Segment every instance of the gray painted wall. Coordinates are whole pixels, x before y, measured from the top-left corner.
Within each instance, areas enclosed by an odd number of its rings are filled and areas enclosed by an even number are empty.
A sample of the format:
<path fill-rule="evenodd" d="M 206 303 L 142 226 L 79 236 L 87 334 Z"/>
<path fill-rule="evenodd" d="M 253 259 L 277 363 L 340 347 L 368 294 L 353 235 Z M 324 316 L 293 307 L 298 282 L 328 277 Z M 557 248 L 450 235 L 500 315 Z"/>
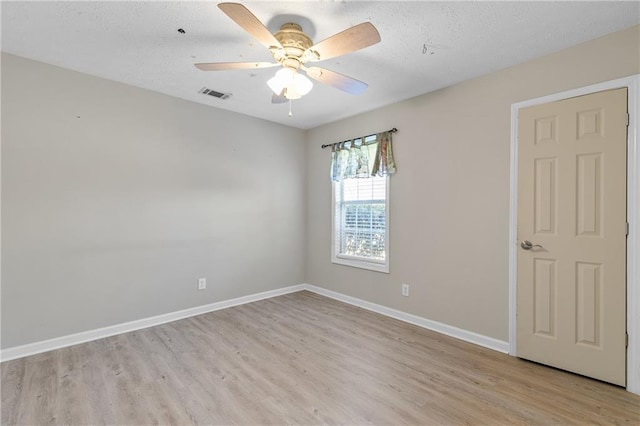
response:
<path fill-rule="evenodd" d="M 305 282 L 502 340 L 507 340 L 510 104 L 640 72 L 640 30 L 636 27 L 518 66 L 306 132 L 12 56 L 2 54 L 2 349 Z M 393 127 L 397 127 L 395 150 L 399 172 L 391 179 L 390 244 L 390 275 L 330 264 L 331 187 L 328 176 L 330 152 L 318 146 Z M 196 292 L 197 277 L 208 277 L 208 290 Z M 412 285 L 409 299 L 399 296 L 402 281 Z"/>
<path fill-rule="evenodd" d="M 305 282 L 305 132 L 133 87 L 9 55 L 2 54 L 2 349 Z M 207 277 L 208 290 L 196 291 L 198 277 Z"/>
<path fill-rule="evenodd" d="M 508 340 L 508 267 L 510 128 L 510 108 L 513 103 L 639 73 L 640 69 L 640 27 L 631 28 L 557 53 L 448 88 L 308 131 L 308 247 L 307 282 L 315 285 L 504 341 Z M 331 185 L 329 179 L 330 151 L 320 149 L 320 145 L 392 128 L 400 129 L 394 136 L 394 151 L 399 172 L 390 179 L 390 274 L 372 272 L 331 263 Z M 401 297 L 401 282 L 410 284 L 410 297 Z"/>

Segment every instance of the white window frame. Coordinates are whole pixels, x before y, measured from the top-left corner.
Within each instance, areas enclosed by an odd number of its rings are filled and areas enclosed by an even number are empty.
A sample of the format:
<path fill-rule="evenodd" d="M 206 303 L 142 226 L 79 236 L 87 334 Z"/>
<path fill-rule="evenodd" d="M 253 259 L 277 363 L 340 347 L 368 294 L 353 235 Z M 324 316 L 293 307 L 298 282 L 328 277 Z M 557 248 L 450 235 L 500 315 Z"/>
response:
<path fill-rule="evenodd" d="M 389 204 L 390 182 L 390 177 L 386 175 L 385 188 L 385 257 L 384 261 L 343 254 L 338 253 L 338 243 L 336 221 L 336 194 L 337 182 L 332 182 L 332 197 L 331 224 L 332 228 L 331 235 L 331 263 L 385 273 L 389 273 Z"/>

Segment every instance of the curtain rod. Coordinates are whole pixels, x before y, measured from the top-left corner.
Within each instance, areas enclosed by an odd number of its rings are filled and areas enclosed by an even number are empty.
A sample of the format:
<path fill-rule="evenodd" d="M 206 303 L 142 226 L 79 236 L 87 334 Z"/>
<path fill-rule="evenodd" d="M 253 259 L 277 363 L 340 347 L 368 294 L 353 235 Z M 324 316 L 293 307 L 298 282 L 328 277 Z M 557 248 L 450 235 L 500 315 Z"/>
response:
<path fill-rule="evenodd" d="M 336 144 L 337 143 L 332 143 L 334 144 L 325 144 L 321 145 L 321 148 L 324 149 L 328 147 L 330 147 Z M 399 130 L 395 127 L 389 130 L 388 131 L 388 132 L 393 133 L 397 132 Z M 368 135 L 361 138 L 362 140 L 363 138 L 364 139 L 371 136 L 375 136 L 378 134 L 376 133 L 374 134 Z M 343 143 L 341 142 L 336 142 L 339 143 Z M 358 138 L 355 139 L 361 139 Z M 347 141 L 342 141 L 345 142 Z"/>

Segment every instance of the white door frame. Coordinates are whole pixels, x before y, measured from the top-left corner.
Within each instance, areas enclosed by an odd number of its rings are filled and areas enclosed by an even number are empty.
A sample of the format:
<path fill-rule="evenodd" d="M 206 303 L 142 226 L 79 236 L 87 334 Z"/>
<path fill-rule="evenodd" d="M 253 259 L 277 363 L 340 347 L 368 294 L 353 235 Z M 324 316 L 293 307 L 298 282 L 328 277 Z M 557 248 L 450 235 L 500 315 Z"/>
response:
<path fill-rule="evenodd" d="M 627 384 L 626 389 L 630 392 L 640 395 L 640 171 L 640 142 L 638 132 L 640 128 L 640 74 L 639 74 L 516 103 L 511 105 L 511 147 L 510 170 L 510 219 L 509 242 L 509 354 L 516 357 L 516 312 L 517 270 L 517 228 L 518 148 L 517 144 L 518 126 L 518 109 L 526 107 L 617 88 L 628 88 L 628 110 L 629 116 L 627 162 L 627 216 L 630 228 L 627 243 L 627 330 L 629 341 L 627 351 Z"/>

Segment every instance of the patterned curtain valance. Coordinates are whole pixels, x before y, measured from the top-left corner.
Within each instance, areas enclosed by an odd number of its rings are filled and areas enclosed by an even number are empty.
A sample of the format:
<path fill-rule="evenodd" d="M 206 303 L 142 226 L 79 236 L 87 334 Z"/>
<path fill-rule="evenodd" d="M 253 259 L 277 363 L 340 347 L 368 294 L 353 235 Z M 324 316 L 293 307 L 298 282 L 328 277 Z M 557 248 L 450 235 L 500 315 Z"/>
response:
<path fill-rule="evenodd" d="M 371 176 L 386 176 L 395 173 L 396 169 L 392 148 L 392 132 L 388 131 L 369 136 L 332 144 L 331 181 L 338 181 L 353 178 L 367 178 Z"/>

